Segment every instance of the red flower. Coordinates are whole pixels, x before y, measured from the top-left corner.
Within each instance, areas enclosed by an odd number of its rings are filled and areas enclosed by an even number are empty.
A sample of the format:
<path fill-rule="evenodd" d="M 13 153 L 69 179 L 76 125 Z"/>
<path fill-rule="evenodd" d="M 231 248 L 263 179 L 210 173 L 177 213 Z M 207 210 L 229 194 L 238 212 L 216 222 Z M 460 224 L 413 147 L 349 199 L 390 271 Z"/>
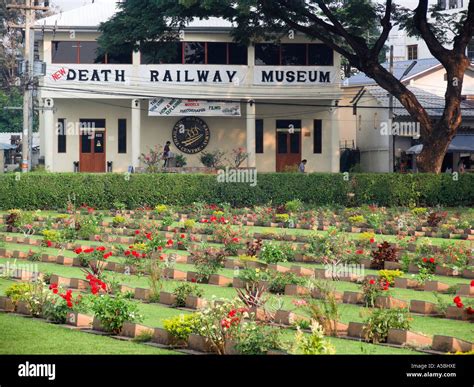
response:
<path fill-rule="evenodd" d="M 471 287 L 474 287 L 474 280 L 472 280 L 470 284 Z"/>
<path fill-rule="evenodd" d="M 370 285 L 374 285 L 375 284 L 375 280 L 374 279 L 370 279 L 369 283 Z"/>
<path fill-rule="evenodd" d="M 463 308 L 464 306 L 462 302 L 458 303 L 455 305 L 459 308 Z"/>
<path fill-rule="evenodd" d="M 169 246 L 172 246 L 173 244 L 173 240 L 169 239 L 167 242 L 168 247 Z"/>
<path fill-rule="evenodd" d="M 52 242 L 48 240 L 47 242 L 46 240 L 47 247 L 51 247 L 52 246 Z"/>
<path fill-rule="evenodd" d="M 180 238 L 184 239 L 186 236 L 185 234 L 182 234 L 181 233 Z"/>
<path fill-rule="evenodd" d="M 372 244 L 375 243 L 375 239 L 373 238 L 371 238 L 369 242 Z"/>
<path fill-rule="evenodd" d="M 423 258 L 423 260 L 422 258 L 423 262 L 427 263 L 426 262 L 428 261 L 427 258 Z"/>
<path fill-rule="evenodd" d="M 197 282 L 196 278 L 192 278 L 191 281 L 192 283 L 196 283 Z"/>
<path fill-rule="evenodd" d="M 82 248 L 78 247 L 80 248 L 77 248 L 74 250 L 76 254 L 81 254 L 83 252 Z"/>
<path fill-rule="evenodd" d="M 358 254 L 359 255 L 364 253 L 364 251 L 359 249 L 360 250 L 356 250 L 356 254 Z"/>
<path fill-rule="evenodd" d="M 103 246 L 98 247 L 96 249 L 97 251 L 101 251 L 101 252 L 106 250 L 107 249 Z"/>
<path fill-rule="evenodd" d="M 431 258 L 429 259 L 430 263 L 434 263 L 435 261 L 435 259 L 433 258 Z"/>
<path fill-rule="evenodd" d="M 458 296 L 456 296 L 453 300 L 456 304 L 461 302 L 461 298 Z"/>
<path fill-rule="evenodd" d="M 474 314 L 474 309 L 472 307 L 468 307 L 467 309 L 466 307 L 466 312 L 470 315 Z"/>
<path fill-rule="evenodd" d="M 128 250 L 126 250 L 124 253 L 125 256 L 128 256 L 132 253 Z"/>
<path fill-rule="evenodd" d="M 151 233 L 147 233 L 146 236 L 147 239 L 150 240 L 152 239 L 152 237 Z"/>
<path fill-rule="evenodd" d="M 140 234 L 140 230 L 135 230 L 135 235 L 136 235 Z"/>
<path fill-rule="evenodd" d="M 239 238 L 235 237 L 231 240 L 235 243 L 238 243 L 239 242 Z"/>

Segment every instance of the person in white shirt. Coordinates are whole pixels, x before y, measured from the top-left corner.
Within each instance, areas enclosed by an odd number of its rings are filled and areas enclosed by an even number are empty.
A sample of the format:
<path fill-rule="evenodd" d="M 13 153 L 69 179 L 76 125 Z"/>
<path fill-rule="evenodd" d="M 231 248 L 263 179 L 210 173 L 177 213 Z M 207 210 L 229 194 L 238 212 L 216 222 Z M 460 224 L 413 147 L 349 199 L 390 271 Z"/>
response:
<path fill-rule="evenodd" d="M 299 165 L 298 170 L 299 172 L 304 173 L 305 171 L 305 166 L 307 162 L 306 158 L 305 160 L 304 158 Z"/>

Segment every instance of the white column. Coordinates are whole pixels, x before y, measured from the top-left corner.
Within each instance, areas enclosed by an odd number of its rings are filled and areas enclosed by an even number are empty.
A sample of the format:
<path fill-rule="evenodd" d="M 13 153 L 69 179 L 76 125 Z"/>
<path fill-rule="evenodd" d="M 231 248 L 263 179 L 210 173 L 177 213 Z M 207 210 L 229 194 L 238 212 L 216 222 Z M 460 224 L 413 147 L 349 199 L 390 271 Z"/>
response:
<path fill-rule="evenodd" d="M 44 108 L 43 112 L 44 120 L 44 146 L 45 168 L 47 171 L 54 172 L 53 168 L 54 148 L 54 143 L 58 140 L 54 139 L 57 134 L 56 128 L 54 120 L 54 100 L 51 98 L 44 98 Z M 62 130 L 66 131 L 65 126 Z"/>
<path fill-rule="evenodd" d="M 246 104 L 246 152 L 248 153 L 247 166 L 250 168 L 256 168 L 256 162 L 255 145 L 256 147 L 255 130 L 256 106 L 253 101 Z"/>
<path fill-rule="evenodd" d="M 131 164 L 135 170 L 140 165 L 139 161 L 141 146 L 141 103 L 139 99 L 132 99 L 131 122 Z"/>
<path fill-rule="evenodd" d="M 331 172 L 336 173 L 340 172 L 340 151 L 339 144 L 340 140 L 339 125 L 339 108 L 330 108 L 331 132 Z M 333 106 L 337 103 L 335 100 L 331 102 Z"/>

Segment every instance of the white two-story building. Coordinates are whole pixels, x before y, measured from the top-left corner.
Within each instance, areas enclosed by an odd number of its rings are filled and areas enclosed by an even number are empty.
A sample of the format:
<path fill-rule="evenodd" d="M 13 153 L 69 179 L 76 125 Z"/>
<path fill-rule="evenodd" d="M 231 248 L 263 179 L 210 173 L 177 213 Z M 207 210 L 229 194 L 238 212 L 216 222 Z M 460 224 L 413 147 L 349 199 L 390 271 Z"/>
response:
<path fill-rule="evenodd" d="M 199 167 L 201 152 L 222 151 L 231 159 L 233 149 L 243 147 L 249 155 L 244 166 L 255 167 L 261 172 L 283 171 L 294 167 L 303 159 L 308 159 L 306 171 L 339 172 L 339 143 L 351 139 L 337 121 L 341 110 L 336 107 L 341 96 L 339 55 L 323 44 L 296 35 L 293 39 L 283 39 L 279 45 L 268 42 L 253 43 L 247 47 L 233 43 L 230 33 L 233 25 L 222 19 L 194 20 L 185 28 L 183 40 L 166 44 L 166 58 L 156 53 L 163 52 L 163 43 L 151 43 L 141 52 L 124 52 L 119 56 L 97 54 L 98 25 L 118 12 L 115 3 L 97 2 L 37 21 L 36 34 L 40 59 L 47 63 L 47 73 L 39 85 L 41 149 L 46 168 L 51 171 L 103 172 L 109 170 L 120 172 L 143 166 L 139 157 L 154 147 L 161 149 L 167 141 L 171 141 L 171 153 L 185 155 L 189 167 Z"/>

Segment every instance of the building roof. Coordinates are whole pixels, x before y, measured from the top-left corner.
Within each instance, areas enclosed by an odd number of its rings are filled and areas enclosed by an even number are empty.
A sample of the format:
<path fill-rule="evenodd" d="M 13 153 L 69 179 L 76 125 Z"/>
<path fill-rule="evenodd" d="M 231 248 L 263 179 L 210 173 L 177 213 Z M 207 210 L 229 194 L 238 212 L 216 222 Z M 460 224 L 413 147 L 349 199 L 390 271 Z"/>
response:
<path fill-rule="evenodd" d="M 425 59 L 419 59 L 415 61 L 417 62 L 408 74 L 403 77 L 403 81 L 406 81 L 427 71 L 431 69 L 442 65 L 440 63 L 436 58 L 427 58 Z M 345 80 L 343 86 L 348 87 L 367 85 L 376 85 L 376 81 L 369 77 L 365 73 L 361 72 Z M 406 61 L 398 61 L 393 63 L 393 73 L 396 78 L 400 79 L 405 71 L 414 61 L 412 60 L 408 60 Z M 390 63 L 386 62 L 381 65 L 385 68 L 389 69 L 389 64 Z"/>
<path fill-rule="evenodd" d="M 414 93 L 417 98 L 430 116 L 433 117 L 441 115 L 445 106 L 445 98 L 428 92 L 424 90 L 411 86 L 406 86 L 410 91 Z M 377 100 L 377 102 L 386 108 L 389 104 L 389 92 L 379 86 L 368 86 L 364 88 Z M 395 97 L 393 104 L 394 108 L 393 112 L 396 117 L 410 117 L 410 115 L 407 111 Z M 473 106 L 463 101 L 461 104 L 462 113 L 463 117 L 474 117 L 474 110 Z"/>
<path fill-rule="evenodd" d="M 72 27 L 95 29 L 103 22 L 107 21 L 119 11 L 119 7 L 117 1 L 103 0 L 95 0 L 95 2 L 64 12 L 59 13 L 36 21 L 37 26 L 53 27 L 55 26 L 59 29 L 64 29 Z M 231 28 L 233 24 L 225 19 L 215 17 L 211 17 L 207 19 L 195 19 L 188 24 L 188 28 Z"/>

